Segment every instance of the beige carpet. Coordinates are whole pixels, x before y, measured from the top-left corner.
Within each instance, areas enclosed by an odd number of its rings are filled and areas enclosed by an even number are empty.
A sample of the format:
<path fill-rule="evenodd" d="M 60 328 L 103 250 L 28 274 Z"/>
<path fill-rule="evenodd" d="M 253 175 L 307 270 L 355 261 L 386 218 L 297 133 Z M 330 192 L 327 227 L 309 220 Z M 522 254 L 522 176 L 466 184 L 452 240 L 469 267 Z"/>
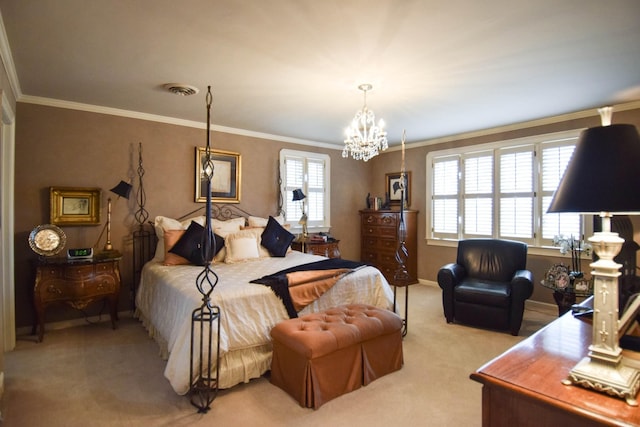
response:
<path fill-rule="evenodd" d="M 458 325 L 447 325 L 442 314 L 440 289 L 436 286 L 415 285 L 410 288 L 409 328 L 403 344 L 405 364 L 401 370 L 381 378 L 367 386 L 329 402 L 316 411 L 300 407 L 289 395 L 262 378 L 222 391 L 207 414 L 198 414 L 186 397 L 176 395 L 163 376 L 164 363 L 158 355 L 158 347 L 135 318 L 122 318 L 116 331 L 106 322 L 47 332 L 43 343 L 36 343 L 31 336 L 19 337 L 16 350 L 5 355 L 6 369 L 5 394 L 0 406 L 4 419 L 3 426 L 57 427 L 96 426 L 316 426 L 481 426 L 481 385 L 470 380 L 469 374 L 525 337 L 536 331 L 554 318 L 554 309 L 526 310 L 520 337 Z"/>

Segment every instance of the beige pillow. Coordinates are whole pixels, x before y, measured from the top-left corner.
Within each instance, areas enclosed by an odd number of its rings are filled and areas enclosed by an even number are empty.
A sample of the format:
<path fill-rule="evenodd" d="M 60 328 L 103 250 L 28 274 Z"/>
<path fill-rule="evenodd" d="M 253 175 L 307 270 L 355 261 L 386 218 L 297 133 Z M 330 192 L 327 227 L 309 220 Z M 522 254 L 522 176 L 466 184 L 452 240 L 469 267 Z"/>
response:
<path fill-rule="evenodd" d="M 245 261 L 250 259 L 270 257 L 268 250 L 260 245 L 261 238 L 264 228 L 248 228 L 225 236 L 225 246 L 226 252 L 224 260 L 225 263 L 231 263 Z"/>

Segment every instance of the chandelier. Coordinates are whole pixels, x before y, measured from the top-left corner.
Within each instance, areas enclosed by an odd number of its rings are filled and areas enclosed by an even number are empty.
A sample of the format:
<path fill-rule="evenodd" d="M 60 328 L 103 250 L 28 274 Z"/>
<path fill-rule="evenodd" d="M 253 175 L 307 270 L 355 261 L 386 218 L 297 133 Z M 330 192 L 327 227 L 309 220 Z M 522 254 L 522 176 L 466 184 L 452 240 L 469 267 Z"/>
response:
<path fill-rule="evenodd" d="M 364 92 L 364 105 L 362 109 L 357 112 L 351 124 L 346 131 L 345 145 L 342 153 L 342 157 L 347 158 L 350 152 L 353 159 L 367 161 L 388 148 L 387 135 L 383 128 L 384 124 L 382 118 L 376 126 L 375 122 L 375 116 L 373 112 L 367 108 L 366 101 L 366 97 L 367 91 L 372 89 L 372 84 L 362 84 L 357 88 Z"/>

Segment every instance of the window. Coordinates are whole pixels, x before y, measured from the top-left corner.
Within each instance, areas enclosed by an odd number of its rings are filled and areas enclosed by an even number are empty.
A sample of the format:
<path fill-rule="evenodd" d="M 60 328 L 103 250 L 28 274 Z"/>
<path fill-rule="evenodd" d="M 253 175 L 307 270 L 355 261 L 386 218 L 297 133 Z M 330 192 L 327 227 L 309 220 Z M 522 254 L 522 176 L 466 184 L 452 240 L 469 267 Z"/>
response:
<path fill-rule="evenodd" d="M 523 241 L 532 246 L 551 246 L 552 237 L 560 234 L 579 236 L 584 234 L 581 215 L 572 213 L 550 214 L 546 212 L 575 147 L 579 131 L 566 132 L 478 146 L 462 148 L 430 153 L 427 157 L 428 227 L 430 239 L 452 239 L 490 237 Z"/>
<path fill-rule="evenodd" d="M 329 231 L 330 225 L 330 160 L 329 155 L 285 149 L 280 151 L 280 167 L 281 185 L 286 221 L 294 230 L 300 228 L 298 222 L 302 215 L 303 203 L 307 216 L 307 225 L 310 231 Z M 292 200 L 292 191 L 300 187 L 306 196 L 303 202 Z"/>

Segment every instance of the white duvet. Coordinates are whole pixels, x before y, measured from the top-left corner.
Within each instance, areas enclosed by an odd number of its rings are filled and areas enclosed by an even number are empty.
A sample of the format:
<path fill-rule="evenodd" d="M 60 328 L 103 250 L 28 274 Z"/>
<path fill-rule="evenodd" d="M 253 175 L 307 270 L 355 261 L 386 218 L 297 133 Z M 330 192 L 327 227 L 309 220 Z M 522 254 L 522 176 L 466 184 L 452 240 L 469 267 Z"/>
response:
<path fill-rule="evenodd" d="M 271 357 L 270 330 L 277 323 L 288 318 L 284 305 L 269 287 L 248 282 L 261 277 L 297 265 L 320 260 L 324 257 L 292 251 L 282 258 L 274 257 L 233 264 L 214 264 L 213 269 L 220 279 L 211 296 L 213 304 L 220 307 L 221 315 L 219 388 L 226 388 L 262 375 L 270 368 Z M 165 266 L 160 262 L 152 261 L 144 265 L 136 298 L 137 314 L 160 345 L 163 357 L 168 358 L 164 374 L 177 394 L 184 394 L 189 390 L 191 316 L 193 311 L 202 304 L 202 297 L 196 287 L 196 277 L 204 268 L 189 265 Z M 347 275 L 316 301 L 302 310 L 300 315 L 348 303 L 364 303 L 387 309 L 392 309 L 393 292 L 385 278 L 375 267 L 365 267 Z"/>

